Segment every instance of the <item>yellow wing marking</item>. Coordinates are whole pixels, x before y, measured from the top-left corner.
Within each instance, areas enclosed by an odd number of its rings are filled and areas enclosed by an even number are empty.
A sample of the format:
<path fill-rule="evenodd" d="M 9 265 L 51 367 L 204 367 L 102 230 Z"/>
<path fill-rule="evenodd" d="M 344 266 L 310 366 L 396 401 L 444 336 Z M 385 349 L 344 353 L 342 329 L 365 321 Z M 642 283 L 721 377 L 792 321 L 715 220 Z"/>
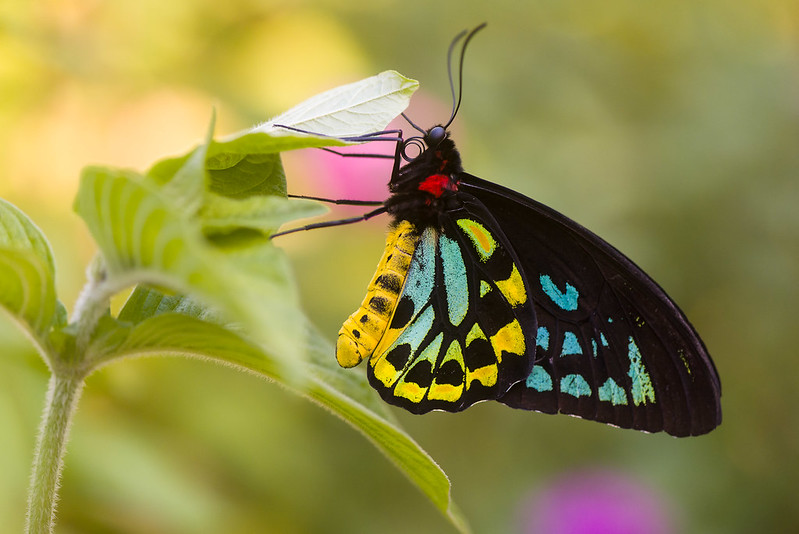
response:
<path fill-rule="evenodd" d="M 471 388 L 471 383 L 475 380 L 480 382 L 487 387 L 495 386 L 497 379 L 498 371 L 496 363 L 472 370 L 467 369 L 466 374 L 466 386 Z"/>
<path fill-rule="evenodd" d="M 398 379 L 399 371 L 384 357 L 374 362 L 373 369 L 374 376 L 386 387 L 390 387 Z"/>
<path fill-rule="evenodd" d="M 428 388 L 424 388 L 413 382 L 399 382 L 394 389 L 394 396 L 406 398 L 414 403 L 418 403 L 422 401 Z"/>
<path fill-rule="evenodd" d="M 430 387 L 428 394 L 428 399 L 433 400 L 440 400 L 450 402 L 455 402 L 462 396 L 464 388 L 463 380 L 459 385 L 445 384 L 440 384 L 434 379 Z M 465 375 L 463 355 L 461 345 L 457 340 L 453 340 L 450 344 L 441 362 L 440 367 L 449 361 L 453 360 L 457 361 L 462 371 Z"/>
<path fill-rule="evenodd" d="M 526 303 L 527 301 L 527 295 L 524 283 L 520 273 L 515 263 L 514 262 L 512 272 L 508 279 L 495 282 L 498 288 L 512 307 L 517 307 Z"/>
<path fill-rule="evenodd" d="M 429 388 L 406 380 L 407 370 L 395 386 L 394 395 L 399 397 L 403 397 L 408 399 L 415 403 L 421 402 Z M 421 353 L 415 360 L 413 365 L 419 365 L 423 362 L 429 363 L 430 369 L 434 368 L 436 359 L 440 351 L 443 339 L 443 333 L 439 333 L 433 341 L 423 349 Z"/>
<path fill-rule="evenodd" d="M 482 339 L 487 340 L 486 334 L 485 335 L 477 322 L 475 322 L 467 335 L 465 340 L 465 344 L 467 347 L 476 339 Z"/>
<path fill-rule="evenodd" d="M 490 340 L 494 350 L 498 362 L 501 363 L 503 351 L 518 355 L 524 355 L 526 347 L 524 333 L 517 319 L 514 319 L 498 331 Z"/>
<path fill-rule="evenodd" d="M 484 226 L 476 221 L 463 218 L 465 219 L 458 219 L 457 223 L 470 239 L 484 262 L 488 260 L 496 249 L 497 245 L 496 240 Z"/>

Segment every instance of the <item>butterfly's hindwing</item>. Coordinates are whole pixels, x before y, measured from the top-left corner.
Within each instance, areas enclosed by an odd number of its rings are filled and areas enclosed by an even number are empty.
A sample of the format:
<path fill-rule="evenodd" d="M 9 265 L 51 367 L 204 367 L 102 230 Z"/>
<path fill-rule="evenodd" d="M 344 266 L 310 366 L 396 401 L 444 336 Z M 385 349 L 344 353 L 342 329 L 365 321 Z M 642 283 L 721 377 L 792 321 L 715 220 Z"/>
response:
<path fill-rule="evenodd" d="M 386 401 L 403 407 L 416 414 L 436 409 L 459 411 L 478 401 L 499 398 L 514 384 L 529 374 L 532 361 L 530 356 L 531 338 L 527 333 L 536 329 L 521 271 L 502 235 L 491 231 L 483 221 L 463 212 L 457 217 L 447 217 L 441 232 L 431 226 L 423 230 L 412 258 L 405 282 L 389 327 L 373 352 L 368 371 L 370 381 Z"/>
<path fill-rule="evenodd" d="M 513 407 L 550 413 L 561 412 L 620 426 L 653 432 L 663 430 L 678 436 L 706 433 L 720 423 L 720 385 L 718 376 L 703 344 L 683 314 L 659 286 L 631 261 L 593 233 L 548 207 L 498 185 L 464 174 L 459 187 L 476 197 L 495 218 L 512 245 L 526 274 L 537 317 L 535 365 L 527 378 L 511 388 L 501 401 Z"/>

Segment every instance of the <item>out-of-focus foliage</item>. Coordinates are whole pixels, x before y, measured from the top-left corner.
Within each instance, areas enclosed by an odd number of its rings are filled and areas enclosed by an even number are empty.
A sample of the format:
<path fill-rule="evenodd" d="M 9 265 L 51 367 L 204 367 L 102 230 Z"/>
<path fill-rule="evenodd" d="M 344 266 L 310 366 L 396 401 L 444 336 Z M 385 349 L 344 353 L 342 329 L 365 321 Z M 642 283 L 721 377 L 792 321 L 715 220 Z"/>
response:
<path fill-rule="evenodd" d="M 255 124 L 321 90 L 392 68 L 423 82 L 409 114 L 424 126 L 449 117 L 444 49 L 457 31 L 487 20 L 490 26 L 471 43 L 466 62 L 463 106 L 453 128 L 470 172 L 515 188 L 562 211 L 611 240 L 662 283 L 702 333 L 722 375 L 724 423 L 704 438 L 684 440 L 639 434 L 567 418 L 518 412 L 487 402 L 460 414 L 396 415 L 451 476 L 455 498 L 478 532 L 525 532 L 530 512 L 560 481 L 601 466 L 653 489 L 676 532 L 789 532 L 799 529 L 795 497 L 799 468 L 793 460 L 799 447 L 799 364 L 793 344 L 799 285 L 799 10 L 794 0 L 545 2 L 254 2 L 76 2 L 12 2 L 0 8 L 0 194 L 28 213 L 52 241 L 60 300 L 72 304 L 83 281 L 83 269 L 95 251 L 85 229 L 70 210 L 81 167 L 93 163 L 142 168 L 169 153 L 180 153 L 203 137 L 212 106 L 216 106 L 222 134 Z M 59 509 L 59 532 L 440 532 L 448 527 L 435 509 L 358 434 L 314 406 L 260 380 L 230 370 L 182 360 L 142 360 L 113 365 L 90 378 L 73 429 Z M 294 262 L 307 311 L 330 338 L 360 301 L 383 244 L 382 220 L 282 239 Z M 0 521 L 9 532 L 20 530 L 33 441 L 46 385 L 45 367 L 32 352 L 27 360 L 0 358 Z M 380 196 L 387 174 L 340 173 L 330 161 L 311 151 L 286 162 L 289 190 L 320 195 Z M 0 322 L 3 347 L 24 343 Z"/>

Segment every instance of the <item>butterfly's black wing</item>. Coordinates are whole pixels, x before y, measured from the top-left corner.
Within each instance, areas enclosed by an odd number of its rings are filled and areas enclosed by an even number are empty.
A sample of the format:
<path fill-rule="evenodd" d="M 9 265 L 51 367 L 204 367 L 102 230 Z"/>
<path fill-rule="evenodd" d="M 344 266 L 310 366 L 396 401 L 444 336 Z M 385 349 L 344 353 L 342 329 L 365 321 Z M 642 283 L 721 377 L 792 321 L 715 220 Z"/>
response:
<path fill-rule="evenodd" d="M 527 379 L 515 385 L 499 400 L 512 407 L 549 413 L 565 413 L 622 427 L 654 432 L 664 431 L 676 436 L 699 435 L 710 431 L 721 422 L 719 377 L 703 343 L 680 309 L 653 280 L 623 254 L 587 229 L 548 207 L 511 190 L 462 172 L 458 190 L 479 200 L 492 215 L 514 250 L 525 273 L 534 304 L 538 324 L 535 365 Z"/>

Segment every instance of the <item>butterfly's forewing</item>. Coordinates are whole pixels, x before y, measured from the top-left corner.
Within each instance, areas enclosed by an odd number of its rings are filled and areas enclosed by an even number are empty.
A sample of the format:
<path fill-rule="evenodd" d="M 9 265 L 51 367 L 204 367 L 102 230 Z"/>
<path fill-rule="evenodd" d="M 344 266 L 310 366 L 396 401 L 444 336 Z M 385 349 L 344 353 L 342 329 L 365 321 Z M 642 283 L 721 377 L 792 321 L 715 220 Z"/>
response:
<path fill-rule="evenodd" d="M 532 366 L 529 349 L 534 345 L 535 318 L 532 314 L 521 269 L 504 237 L 490 231 L 492 225 L 463 211 L 443 218 L 443 228 L 428 227 L 423 229 L 415 249 L 390 324 L 370 358 L 368 374 L 370 382 L 387 402 L 401 406 L 414 413 L 424 413 L 433 409 L 460 411 L 479 401 L 499 398 L 514 384 L 528 375 Z"/>
<path fill-rule="evenodd" d="M 527 378 L 515 385 L 499 400 L 513 407 L 550 413 L 566 413 L 623 427 L 653 432 L 662 430 L 677 436 L 704 434 L 720 424 L 720 381 L 704 345 L 681 311 L 657 284 L 624 255 L 590 231 L 551 209 L 513 191 L 464 173 L 459 184 L 460 192 L 477 198 L 493 216 L 512 247 L 526 275 L 537 318 L 535 365 Z"/>

